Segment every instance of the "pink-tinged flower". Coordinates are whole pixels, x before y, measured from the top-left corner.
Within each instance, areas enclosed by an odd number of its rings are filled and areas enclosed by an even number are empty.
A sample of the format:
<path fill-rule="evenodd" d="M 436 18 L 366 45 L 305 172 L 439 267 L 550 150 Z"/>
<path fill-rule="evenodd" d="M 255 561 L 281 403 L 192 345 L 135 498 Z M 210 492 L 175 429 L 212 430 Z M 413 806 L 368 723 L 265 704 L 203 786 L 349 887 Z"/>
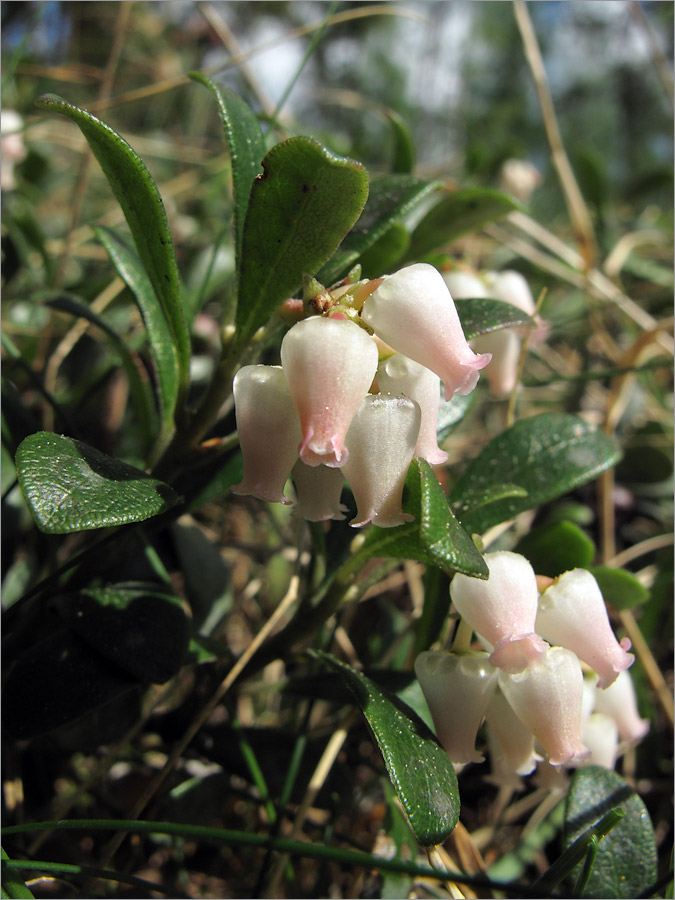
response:
<path fill-rule="evenodd" d="M 494 735 L 499 748 L 501 760 L 501 769 L 519 775 L 528 775 L 535 769 L 537 761 L 542 758 L 534 750 L 534 735 L 516 715 L 505 697 L 500 691 L 495 691 L 485 711 L 485 716 L 489 731 Z"/>
<path fill-rule="evenodd" d="M 233 389 L 239 440 L 243 456 L 244 476 L 241 483 L 232 487 L 233 494 L 250 495 L 273 502 L 292 503 L 282 492 L 297 457 L 297 447 L 301 432 L 297 414 L 281 367 L 258 365 L 252 365 L 241 368 L 234 377 Z"/>
<path fill-rule="evenodd" d="M 604 600 L 598 584 L 590 572 L 583 569 L 575 569 L 565 573 L 541 594 L 536 622 L 536 630 L 545 640 L 572 650 L 599 675 L 598 687 L 602 689 L 608 687 L 616 678 L 618 673 L 628 668 L 634 662 L 634 656 L 626 652 L 631 646 L 630 639 L 624 638 L 618 643 L 611 628 Z"/>
<path fill-rule="evenodd" d="M 344 477 L 341 470 L 324 466 L 309 467 L 299 459 L 293 468 L 292 474 L 298 496 L 297 515 L 309 521 L 344 520 L 347 507 L 340 503 L 340 497 L 344 482 Z"/>
<path fill-rule="evenodd" d="M 432 465 L 438 465 L 446 462 L 449 455 L 438 447 L 437 432 L 438 412 L 440 404 L 440 378 L 433 372 L 401 354 L 396 354 L 381 362 L 378 368 L 377 379 L 381 391 L 393 394 L 402 394 L 418 403 L 421 410 L 421 424 L 414 455 L 425 459 Z"/>
<path fill-rule="evenodd" d="M 541 661 L 549 647 L 535 632 L 538 593 L 535 574 L 529 562 L 522 555 L 506 551 L 500 551 L 484 555 L 490 573 L 487 581 L 460 574 L 455 575 L 450 586 L 450 595 L 457 610 L 464 620 L 494 648 L 490 660 L 496 666 L 510 673 L 516 673 Z"/>
<path fill-rule="evenodd" d="M 351 487 L 357 506 L 356 520 L 349 523 L 356 528 L 372 522 L 381 527 L 394 527 L 412 519 L 402 511 L 402 494 L 406 475 L 412 459 L 419 431 L 421 414 L 418 404 L 409 399 L 386 394 L 366 395 L 354 417 L 347 436 L 350 454 L 342 470 Z"/>
<path fill-rule="evenodd" d="M 648 720 L 640 718 L 637 706 L 636 698 L 632 680 L 629 672 L 624 670 L 608 688 L 597 692 L 595 700 L 595 708 L 597 712 L 606 714 L 616 722 L 621 740 L 630 744 L 637 743 L 648 733 L 650 725 Z"/>
<path fill-rule="evenodd" d="M 530 345 L 536 345 L 545 340 L 549 332 L 549 324 L 541 319 L 536 312 L 536 304 L 528 283 L 522 274 L 514 270 L 504 270 L 500 272 L 486 272 L 484 277 L 489 296 L 507 303 L 521 310 L 533 318 L 537 324 L 530 336 Z M 514 329 L 521 337 L 529 327 Z"/>
<path fill-rule="evenodd" d="M 361 315 L 378 336 L 394 349 L 436 373 L 444 383 L 446 399 L 450 399 L 454 393 L 467 394 L 473 390 L 479 378 L 479 371 L 490 362 L 489 355 L 477 356 L 468 345 L 452 298 L 440 272 L 430 265 L 421 263 L 409 266 L 385 278 L 380 286 L 365 301 Z"/>
<path fill-rule="evenodd" d="M 475 749 L 476 736 L 486 708 L 496 688 L 497 680 L 497 671 L 489 662 L 486 655 L 476 656 L 458 656 L 445 651 L 425 651 L 418 655 L 415 661 L 415 671 L 433 719 L 437 736 L 453 763 L 458 764 L 484 761 L 484 756 Z"/>
<path fill-rule="evenodd" d="M 480 335 L 472 340 L 472 346 L 477 352 L 490 354 L 492 358 L 490 363 L 485 372 L 493 397 L 501 397 L 512 392 L 516 385 L 521 348 L 521 339 L 514 328 L 506 328 Z"/>
<path fill-rule="evenodd" d="M 346 319 L 327 318 L 315 316 L 299 322 L 288 331 L 281 344 L 281 361 L 301 424 L 302 438 L 298 451 L 301 461 L 310 466 L 326 465 L 332 467 L 342 467 L 348 456 L 345 438 L 353 417 L 371 385 L 377 368 L 378 354 L 374 341 L 361 327 Z"/>
<path fill-rule="evenodd" d="M 590 753 L 581 740 L 581 715 L 583 688 L 583 675 L 579 660 L 573 652 L 562 647 L 551 647 L 538 665 L 534 665 L 517 674 L 509 674 L 500 670 L 498 678 L 499 687 L 517 716 L 533 734 L 546 753 L 552 765 L 562 765 L 586 758 Z"/>

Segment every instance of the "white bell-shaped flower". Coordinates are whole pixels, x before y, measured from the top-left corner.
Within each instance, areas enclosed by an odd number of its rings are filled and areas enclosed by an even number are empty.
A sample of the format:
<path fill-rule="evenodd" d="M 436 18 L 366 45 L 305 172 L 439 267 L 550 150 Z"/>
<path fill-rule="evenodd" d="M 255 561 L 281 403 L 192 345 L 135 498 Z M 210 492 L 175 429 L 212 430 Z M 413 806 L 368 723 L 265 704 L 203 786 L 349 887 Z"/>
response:
<path fill-rule="evenodd" d="M 460 574 L 454 576 L 450 586 L 450 595 L 457 610 L 464 620 L 494 648 L 490 658 L 492 663 L 507 672 L 516 673 L 540 661 L 549 647 L 535 632 L 538 592 L 535 573 L 527 559 L 521 555 L 508 551 L 499 551 L 483 556 L 490 572 L 487 581 Z"/>
<path fill-rule="evenodd" d="M 357 506 L 356 520 L 349 523 L 356 528 L 372 522 L 381 527 L 397 526 L 413 518 L 402 511 L 402 495 L 406 475 L 412 459 L 419 431 L 421 415 L 419 405 L 408 398 L 384 394 L 366 395 L 354 417 L 347 436 L 350 454 L 342 470 L 351 487 Z"/>
<path fill-rule="evenodd" d="M 598 688 L 607 688 L 616 678 L 618 673 L 628 668 L 634 662 L 634 656 L 626 652 L 631 646 L 630 639 L 624 638 L 618 643 L 610 625 L 605 603 L 597 582 L 590 572 L 584 569 L 575 569 L 565 573 L 542 593 L 539 599 L 539 609 L 536 620 L 536 630 L 548 642 L 570 648 L 581 659 L 597 672 L 599 679 Z"/>
<path fill-rule="evenodd" d="M 549 323 L 544 321 L 537 313 L 535 300 L 527 281 L 521 273 L 514 270 L 504 270 L 499 272 L 485 272 L 484 277 L 489 296 L 512 305 L 534 318 L 537 326 L 530 332 L 530 345 L 535 346 L 545 340 L 549 332 Z M 528 325 L 514 330 L 521 336 L 528 329 Z"/>
<path fill-rule="evenodd" d="M 314 467 L 308 466 L 299 459 L 293 468 L 292 473 L 298 498 L 298 502 L 295 512 L 302 518 L 309 521 L 344 520 L 347 507 L 340 503 L 340 497 L 344 482 L 344 477 L 341 470 L 322 465 Z"/>
<path fill-rule="evenodd" d="M 425 651 L 418 655 L 415 661 L 415 671 L 433 719 L 437 736 L 453 763 L 458 765 L 473 762 L 482 762 L 485 756 L 475 749 L 475 741 L 484 713 L 497 684 L 497 671 L 489 662 L 486 655 L 477 656 L 455 655 L 446 651 Z"/>
<path fill-rule="evenodd" d="M 493 695 L 485 711 L 485 717 L 489 729 L 493 734 L 499 746 L 502 766 L 512 773 L 519 775 L 528 775 L 535 769 L 537 762 L 541 757 L 535 752 L 534 743 L 534 735 L 517 716 L 501 691 L 497 690 Z"/>
<path fill-rule="evenodd" d="M 649 721 L 640 717 L 638 710 L 634 687 L 630 673 L 624 669 L 607 689 L 597 691 L 595 702 L 595 710 L 609 716 L 616 722 L 621 740 L 630 744 L 637 743 L 649 732 Z"/>
<path fill-rule="evenodd" d="M 521 339 L 514 328 L 505 328 L 477 336 L 471 340 L 472 346 L 477 353 L 489 353 L 492 358 L 485 371 L 485 375 L 490 385 L 491 392 L 494 397 L 501 397 L 512 392 L 516 385 L 521 348 Z"/>
<path fill-rule="evenodd" d="M 546 753 L 552 765 L 568 764 L 587 757 L 589 752 L 580 739 L 583 689 L 583 675 L 579 660 L 573 652 L 563 647 L 550 647 L 539 664 L 530 667 L 517 674 L 509 674 L 500 670 L 498 678 L 499 687 L 518 717 L 533 734 Z"/>
<path fill-rule="evenodd" d="M 608 769 L 614 769 L 618 753 L 619 736 L 617 724 L 611 717 L 601 713 L 593 712 L 583 726 L 582 735 L 583 744 L 590 750 L 590 756 L 583 761 L 583 765 L 598 765 Z"/>
<path fill-rule="evenodd" d="M 301 433 L 300 425 L 282 368 L 275 366 L 252 365 L 241 368 L 234 377 L 233 387 L 238 435 L 243 457 L 244 473 L 242 482 L 232 487 L 233 494 L 250 495 L 273 502 L 292 503 L 282 492 L 298 454 L 297 448 Z"/>
<path fill-rule="evenodd" d="M 438 465 L 447 462 L 448 454 L 439 448 L 437 440 L 437 427 L 440 402 L 440 378 L 431 370 L 400 354 L 394 354 L 380 363 L 377 374 L 377 380 L 381 391 L 388 393 L 405 395 L 419 404 L 421 411 L 421 424 L 414 455 L 425 459 L 432 465 Z"/>
<path fill-rule="evenodd" d="M 470 299 L 485 298 L 489 296 L 485 283 L 477 274 L 460 269 L 454 269 L 443 273 L 443 278 L 452 296 L 455 300 L 462 299 Z"/>
<path fill-rule="evenodd" d="M 375 343 L 365 330 L 345 318 L 314 316 L 297 323 L 288 331 L 281 344 L 281 361 L 297 411 L 302 431 L 302 438 L 298 451 L 301 460 L 309 466 L 325 465 L 340 468 L 348 456 L 345 438 L 353 417 L 370 387 L 377 369 L 378 355 Z"/>
<path fill-rule="evenodd" d="M 392 275 L 385 277 L 380 285 L 365 301 L 361 315 L 378 336 L 397 351 L 435 372 L 443 380 L 446 399 L 450 399 L 454 393 L 467 394 L 473 390 L 479 378 L 479 371 L 490 362 L 489 355 L 477 356 L 467 343 L 453 300 L 440 272 L 430 265 L 419 263 L 404 268 Z"/>

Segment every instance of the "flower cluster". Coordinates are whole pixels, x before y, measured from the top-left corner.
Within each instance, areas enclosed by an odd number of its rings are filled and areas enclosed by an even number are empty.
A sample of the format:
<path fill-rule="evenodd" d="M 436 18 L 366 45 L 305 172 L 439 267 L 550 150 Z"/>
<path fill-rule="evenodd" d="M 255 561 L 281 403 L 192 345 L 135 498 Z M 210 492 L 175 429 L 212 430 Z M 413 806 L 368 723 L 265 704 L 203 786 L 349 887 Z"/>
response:
<path fill-rule="evenodd" d="M 534 345 L 544 340 L 548 333 L 548 325 L 542 321 L 536 312 L 536 305 L 527 281 L 518 271 L 506 270 L 499 272 L 487 271 L 481 275 L 461 269 L 455 269 L 444 273 L 444 279 L 455 299 L 491 298 L 503 301 L 521 310 L 533 318 L 537 324 L 530 336 L 530 342 Z M 511 392 L 515 388 L 521 344 L 524 329 L 516 326 L 497 330 L 474 338 L 471 343 L 476 352 L 492 354 L 492 361 L 485 371 L 494 397 L 501 397 Z"/>
<path fill-rule="evenodd" d="M 328 304 L 325 315 L 312 315 L 296 323 L 286 334 L 281 344 L 281 366 L 247 365 L 236 374 L 233 387 L 238 430 L 244 465 L 244 478 L 232 491 L 290 504 L 283 490 L 291 472 L 297 493 L 299 514 L 311 521 L 345 518 L 340 499 L 343 478 L 347 478 L 357 504 L 356 527 L 371 523 L 388 528 L 407 521 L 401 505 L 405 476 L 414 455 L 439 465 L 448 457 L 437 445 L 436 433 L 441 381 L 447 398 L 472 391 L 491 355 L 474 353 L 466 341 L 454 303 L 441 274 L 430 265 L 416 264 L 341 295 L 342 302 Z"/>
<path fill-rule="evenodd" d="M 619 740 L 629 743 L 642 739 L 649 725 L 638 716 L 628 670 L 634 659 L 627 637 L 618 642 L 613 634 L 600 588 L 590 572 L 578 568 L 565 573 L 539 593 L 535 572 L 525 557 L 505 550 L 484 555 L 490 573 L 487 582 L 457 573 L 449 588 L 455 609 L 477 635 L 485 650 L 474 652 L 425 651 L 419 655 L 414 666 L 436 727 L 437 735 L 455 765 L 484 760 L 474 745 L 482 719 L 486 719 L 495 767 L 501 775 L 524 775 L 533 771 L 538 761 L 546 758 L 552 766 L 573 765 L 590 760 L 613 768 Z"/>

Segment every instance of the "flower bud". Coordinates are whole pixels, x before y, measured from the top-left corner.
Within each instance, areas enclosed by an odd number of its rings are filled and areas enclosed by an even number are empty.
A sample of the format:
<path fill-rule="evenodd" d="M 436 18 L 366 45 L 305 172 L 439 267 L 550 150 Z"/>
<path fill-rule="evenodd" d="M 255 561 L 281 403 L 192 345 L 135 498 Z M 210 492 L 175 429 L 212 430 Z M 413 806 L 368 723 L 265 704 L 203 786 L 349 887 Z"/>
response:
<path fill-rule="evenodd" d="M 446 400 L 455 393 L 466 394 L 473 390 L 479 378 L 479 370 L 486 366 L 491 358 L 487 355 L 477 356 L 468 345 L 453 301 L 441 274 L 432 266 L 422 263 L 409 266 L 385 278 L 380 286 L 366 299 L 361 315 L 379 337 L 397 351 L 435 372 L 444 383 Z"/>
<path fill-rule="evenodd" d="M 341 470 L 322 465 L 310 468 L 299 459 L 293 468 L 292 473 L 298 497 L 298 504 L 296 508 L 297 515 L 309 521 L 343 520 L 346 507 L 339 502 L 344 482 L 344 477 Z"/>
<path fill-rule="evenodd" d="M 613 683 L 607 689 L 597 691 L 595 701 L 595 710 L 609 716 L 616 722 L 621 740 L 631 744 L 636 743 L 644 737 L 649 730 L 649 721 L 639 716 L 633 683 L 629 671 L 621 671 Z"/>
<path fill-rule="evenodd" d="M 457 656 L 445 651 L 425 651 L 418 655 L 415 662 L 415 671 L 433 719 L 437 736 L 454 764 L 484 761 L 484 755 L 475 750 L 475 739 L 488 703 L 496 688 L 498 671 L 491 666 L 486 656 Z"/>
<path fill-rule="evenodd" d="M 407 472 L 411 462 L 419 431 L 421 414 L 418 404 L 406 398 L 383 394 L 366 396 L 354 417 L 347 436 L 350 454 L 342 470 L 351 487 L 357 506 L 357 520 L 349 523 L 356 528 L 372 522 L 381 527 L 397 526 L 413 518 L 402 511 L 402 493 Z"/>
<path fill-rule="evenodd" d="M 332 467 L 341 467 L 348 457 L 345 438 L 353 417 L 372 382 L 377 368 L 378 354 L 374 341 L 363 329 L 349 320 L 314 316 L 297 323 L 288 331 L 281 344 L 281 361 L 302 428 L 302 438 L 298 451 L 301 461 L 310 466 L 326 465 Z"/>
<path fill-rule="evenodd" d="M 273 502 L 292 503 L 282 492 L 297 457 L 297 446 L 301 432 L 295 408 L 281 367 L 258 365 L 242 367 L 234 376 L 233 389 L 239 440 L 243 456 L 244 474 L 242 482 L 232 487 L 233 494 L 250 495 Z"/>
<path fill-rule="evenodd" d="M 467 623 L 493 646 L 494 650 L 490 658 L 492 663 L 507 672 L 516 673 L 541 661 L 549 646 L 534 632 L 538 594 L 535 574 L 529 562 L 522 555 L 506 551 L 499 551 L 483 556 L 490 572 L 487 581 L 460 574 L 455 575 L 450 586 L 450 594 L 457 611 Z"/>
<path fill-rule="evenodd" d="M 439 448 L 437 440 L 437 426 L 440 401 L 440 378 L 432 371 L 400 354 L 395 354 L 382 362 L 378 368 L 377 379 L 381 391 L 393 394 L 402 394 L 418 403 L 421 410 L 421 424 L 414 455 L 425 459 L 432 465 L 438 465 L 447 462 L 448 454 Z"/>
<path fill-rule="evenodd" d="M 509 674 L 500 670 L 498 678 L 499 687 L 518 717 L 534 735 L 547 754 L 551 765 L 569 764 L 573 761 L 586 758 L 590 754 L 581 741 L 581 714 L 583 690 L 583 675 L 579 661 L 573 652 L 562 647 L 550 647 L 538 665 L 534 665 L 517 674 Z"/>
<path fill-rule="evenodd" d="M 536 631 L 548 641 L 569 648 L 599 674 L 598 686 L 602 689 L 609 686 L 616 678 L 618 673 L 628 668 L 634 661 L 634 656 L 626 652 L 631 646 L 629 638 L 623 638 L 619 644 L 611 628 L 604 600 L 598 584 L 590 572 L 583 569 L 575 569 L 565 573 L 541 594 L 536 622 Z"/>

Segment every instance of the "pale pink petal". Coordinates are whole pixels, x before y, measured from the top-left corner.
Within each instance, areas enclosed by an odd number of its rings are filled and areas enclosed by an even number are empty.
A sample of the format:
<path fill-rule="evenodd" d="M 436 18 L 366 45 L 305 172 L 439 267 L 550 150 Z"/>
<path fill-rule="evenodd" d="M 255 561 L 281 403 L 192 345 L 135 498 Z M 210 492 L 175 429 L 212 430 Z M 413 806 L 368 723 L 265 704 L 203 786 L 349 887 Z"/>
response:
<path fill-rule="evenodd" d="M 435 373 L 401 354 L 395 354 L 379 364 L 377 376 L 378 384 L 382 392 L 404 395 L 418 403 L 421 410 L 421 421 L 419 434 L 414 454 L 425 459 L 432 465 L 438 465 L 447 462 L 448 454 L 439 448 L 437 438 L 438 411 L 440 404 L 440 379 Z"/>
<path fill-rule="evenodd" d="M 640 718 L 635 693 L 631 676 L 628 671 L 622 671 L 611 685 L 607 689 L 597 691 L 595 702 L 595 710 L 612 717 L 617 724 L 621 740 L 633 744 L 641 740 L 648 733 L 650 725 L 648 720 Z"/>
<path fill-rule="evenodd" d="M 282 492 L 297 457 L 297 446 L 300 435 L 300 425 L 282 368 L 273 366 L 253 365 L 242 367 L 234 377 L 233 387 L 238 435 L 243 457 L 244 473 L 242 482 L 232 487 L 233 494 L 250 495 L 273 502 L 292 503 Z"/>
<path fill-rule="evenodd" d="M 590 756 L 583 761 L 583 765 L 598 765 L 608 769 L 614 769 L 618 753 L 619 737 L 617 724 L 611 717 L 604 714 L 595 712 L 591 714 L 583 727 L 582 734 L 583 743 L 590 751 Z"/>
<path fill-rule="evenodd" d="M 348 454 L 345 440 L 352 418 L 369 389 L 377 368 L 378 355 L 375 343 L 365 330 L 349 320 L 314 316 L 295 324 L 285 336 L 281 348 L 281 361 L 301 424 L 302 438 L 298 451 L 302 461 L 311 466 L 325 465 L 338 468 L 346 461 Z"/>
<path fill-rule="evenodd" d="M 539 758 L 534 749 L 534 735 L 521 721 L 516 715 L 501 691 L 495 691 L 485 711 L 485 716 L 489 731 L 493 734 L 499 747 L 502 767 L 514 774 L 521 775 L 529 775 L 534 769 Z"/>
<path fill-rule="evenodd" d="M 535 574 L 529 562 L 522 555 L 507 551 L 498 551 L 484 556 L 489 572 L 489 580 L 483 580 L 460 574 L 455 575 L 450 586 L 450 594 L 457 611 L 469 625 L 494 647 L 492 662 L 510 672 L 519 671 L 538 662 L 547 651 L 547 645 L 534 632 L 538 593 Z"/>
<path fill-rule="evenodd" d="M 472 339 L 471 344 L 474 350 L 479 353 L 489 353 L 492 358 L 490 363 L 484 371 L 490 385 L 492 396 L 501 397 L 512 392 L 516 385 L 519 359 L 521 350 L 521 339 L 513 328 L 506 328 L 484 334 Z"/>
<path fill-rule="evenodd" d="M 496 688 L 497 672 L 490 664 L 486 656 L 464 656 L 454 655 L 446 651 L 426 651 L 416 656 L 415 671 L 433 719 L 437 736 L 453 763 L 483 762 L 484 756 L 475 749 L 475 740 L 487 705 Z"/>
<path fill-rule="evenodd" d="M 402 495 L 406 475 L 412 459 L 419 431 L 421 415 L 419 405 L 410 399 L 385 394 L 367 395 L 352 421 L 347 438 L 350 454 L 342 470 L 351 487 L 357 506 L 356 520 L 349 523 L 356 528 L 371 522 L 382 527 L 393 527 L 413 518 L 402 511 Z"/>
<path fill-rule="evenodd" d="M 301 517 L 308 521 L 344 520 L 347 507 L 340 503 L 341 492 L 344 484 L 344 477 L 341 470 L 324 466 L 309 467 L 299 459 L 293 468 L 292 473 L 298 497 L 298 502 L 295 512 Z"/>
<path fill-rule="evenodd" d="M 456 393 L 467 394 L 476 386 L 480 370 L 488 364 L 490 357 L 486 355 L 476 356 L 466 341 L 454 303 L 440 272 L 430 265 L 421 263 L 409 266 L 385 278 L 382 283 L 365 302 L 361 315 L 379 337 L 396 350 L 436 373 L 444 383 L 446 400 Z"/>
<path fill-rule="evenodd" d="M 552 765 L 563 765 L 588 756 L 589 752 L 584 746 L 580 738 L 583 688 L 583 676 L 580 662 L 573 652 L 562 647 L 550 647 L 540 664 L 513 675 L 500 671 L 498 678 L 499 687 L 518 717 L 534 735 L 546 753 Z"/>
<path fill-rule="evenodd" d="M 626 652 L 630 647 L 630 641 L 625 637 L 619 644 L 611 628 L 603 596 L 595 579 L 586 569 L 576 569 L 565 573 L 541 594 L 536 622 L 536 631 L 548 641 L 571 649 L 585 662 L 599 674 L 598 686 L 602 689 L 610 685 L 620 672 L 628 668 L 634 662 L 634 656 Z"/>

